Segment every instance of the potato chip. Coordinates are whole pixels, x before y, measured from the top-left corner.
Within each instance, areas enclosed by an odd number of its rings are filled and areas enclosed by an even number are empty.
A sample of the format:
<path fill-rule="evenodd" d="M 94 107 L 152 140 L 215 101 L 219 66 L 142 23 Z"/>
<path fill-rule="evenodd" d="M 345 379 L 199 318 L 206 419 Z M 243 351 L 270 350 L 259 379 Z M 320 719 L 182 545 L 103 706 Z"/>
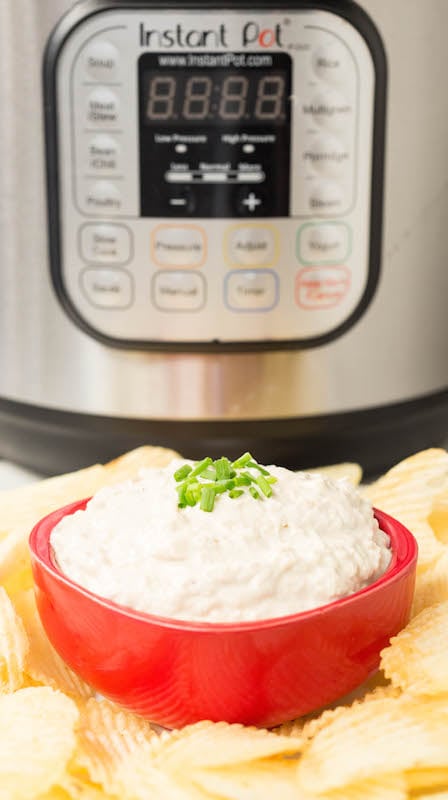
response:
<path fill-rule="evenodd" d="M 443 554 L 424 572 L 417 577 L 412 613 L 414 616 L 427 607 L 443 601 L 448 601 L 448 549 L 445 545 Z"/>
<path fill-rule="evenodd" d="M 407 627 L 391 639 L 390 645 L 381 652 L 381 668 L 394 685 L 413 694 L 434 695 L 448 693 L 448 601 L 425 609 L 409 623 Z M 439 645 L 445 640 L 445 647 Z"/>
<path fill-rule="evenodd" d="M 408 794 L 409 800 L 448 800 L 448 785 L 445 790 L 427 793 L 428 792 L 420 793 L 421 792 L 415 793 Z"/>
<path fill-rule="evenodd" d="M 168 734 L 163 734 L 155 744 L 153 751 L 154 765 L 175 771 L 186 768 L 207 767 L 222 767 L 280 755 L 300 753 L 303 745 L 303 738 L 282 736 L 260 729 L 222 722 L 215 723 L 203 721 Z"/>
<path fill-rule="evenodd" d="M 25 672 L 31 678 L 33 682 L 50 686 L 72 696 L 76 699 L 82 697 L 86 698 L 92 696 L 93 690 L 72 671 L 61 658 L 50 643 L 42 625 L 37 609 L 33 589 L 20 593 L 14 597 L 14 603 L 24 625 L 30 644 L 30 648 L 25 661 Z"/>
<path fill-rule="evenodd" d="M 311 741 L 298 764 L 298 786 L 305 791 L 323 793 L 366 780 L 380 780 L 382 775 L 414 769 L 448 768 L 448 707 L 443 703 L 429 700 L 425 703 L 419 703 L 403 695 L 398 698 L 383 698 L 374 703 L 357 703 L 343 713 L 335 716 L 326 727 L 319 731 Z"/>
<path fill-rule="evenodd" d="M 16 613 L 6 591 L 0 586 L 0 693 L 12 692 L 23 686 L 23 679 L 25 660 L 29 647 L 28 640 L 22 622 Z"/>
<path fill-rule="evenodd" d="M 75 727 L 78 717 L 78 711 L 74 702 L 62 694 L 46 687 L 20 689 L 12 694 L 0 696 L 0 797 L 9 800 L 35 800 L 38 795 L 46 792 L 62 778 L 75 746 Z"/>
<path fill-rule="evenodd" d="M 408 800 L 407 783 L 402 775 L 385 775 L 380 781 L 369 780 L 346 786 L 339 790 L 326 794 L 319 794 L 318 800 Z M 312 796 L 316 799 L 316 794 Z M 297 800 L 302 800 L 300 796 Z"/>
<path fill-rule="evenodd" d="M 361 482 L 363 474 L 362 467 L 356 463 L 351 463 L 343 463 L 309 469 L 308 472 L 321 474 L 333 480 L 338 480 L 345 479 L 353 485 L 358 486 Z"/>
<path fill-rule="evenodd" d="M 296 777 L 296 765 L 294 761 L 281 760 L 269 760 L 261 762 L 253 762 L 237 766 L 232 765 L 219 769 L 196 769 L 192 771 L 191 779 L 202 789 L 225 800 L 276 800 L 298 800 Z"/>
<path fill-rule="evenodd" d="M 441 788 L 448 788 L 448 768 L 443 769 L 420 769 L 410 770 L 405 773 L 405 778 L 408 790 L 413 792 L 430 791 L 430 790 L 437 791 Z"/>
<path fill-rule="evenodd" d="M 122 761 L 129 758 L 132 753 L 137 752 L 146 760 L 152 755 L 151 742 L 158 737 L 149 722 L 123 710 L 109 701 L 92 698 L 80 705 L 81 714 L 78 729 L 78 742 L 73 764 L 74 770 L 84 769 L 92 782 L 101 785 L 113 795 L 117 785 L 117 771 Z"/>
<path fill-rule="evenodd" d="M 443 546 L 434 533 L 428 521 L 432 511 L 435 498 L 448 490 L 448 452 L 433 448 L 419 453 L 406 459 L 394 467 L 382 477 L 370 486 L 365 487 L 363 492 L 374 506 L 398 519 L 415 535 L 419 546 L 419 570 L 424 569 L 436 560 L 441 554 Z"/>
<path fill-rule="evenodd" d="M 119 800 L 224 800 L 202 790 L 199 786 L 194 785 L 187 774 L 175 775 L 157 767 L 146 757 L 136 752 L 131 754 L 119 764 L 116 773 L 117 789 Z"/>

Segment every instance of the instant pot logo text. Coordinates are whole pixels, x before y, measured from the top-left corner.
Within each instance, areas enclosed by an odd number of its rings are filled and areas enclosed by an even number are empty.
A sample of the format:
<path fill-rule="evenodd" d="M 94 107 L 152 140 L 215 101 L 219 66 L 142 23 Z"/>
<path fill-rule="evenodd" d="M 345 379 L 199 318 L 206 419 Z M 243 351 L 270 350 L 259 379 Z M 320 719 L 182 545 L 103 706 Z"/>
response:
<path fill-rule="evenodd" d="M 214 28 L 204 29 L 185 29 L 181 23 L 164 30 L 147 28 L 144 23 L 140 23 L 139 30 L 140 46 L 160 49 L 179 48 L 191 48 L 207 47 L 211 48 L 224 47 L 229 47 L 228 38 L 228 33 L 225 23 Z M 241 47 L 248 47 L 256 45 L 265 48 L 276 46 L 283 46 L 282 37 L 282 27 L 279 23 L 272 27 L 264 27 L 255 21 L 249 21 L 243 26 L 241 34 Z"/>

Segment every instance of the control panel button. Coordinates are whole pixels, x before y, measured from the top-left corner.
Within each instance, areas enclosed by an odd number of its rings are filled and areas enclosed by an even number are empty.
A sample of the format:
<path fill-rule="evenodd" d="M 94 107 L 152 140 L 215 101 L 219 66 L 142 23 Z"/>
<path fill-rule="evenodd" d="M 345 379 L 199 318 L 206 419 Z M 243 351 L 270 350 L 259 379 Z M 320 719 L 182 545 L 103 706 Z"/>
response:
<path fill-rule="evenodd" d="M 121 210 L 122 206 L 122 197 L 119 188 L 113 183 L 109 181 L 97 181 L 86 186 L 84 201 L 84 205 L 87 210 L 93 213 L 113 213 Z"/>
<path fill-rule="evenodd" d="M 206 286 L 204 278 L 200 273 L 192 271 L 164 271 L 155 274 L 152 281 L 152 300 L 157 309 L 164 311 L 199 311 L 204 307 L 206 298 Z"/>
<path fill-rule="evenodd" d="M 241 225 L 230 229 L 227 233 L 227 238 L 226 256 L 229 263 L 247 266 L 264 266 L 273 264 L 277 257 L 277 238 L 273 229 L 259 225 Z"/>
<path fill-rule="evenodd" d="M 350 161 L 350 155 L 349 151 L 341 140 L 330 134 L 326 134 L 322 133 L 310 139 L 309 144 L 303 154 L 303 158 L 306 163 L 310 163 L 315 170 L 321 174 L 333 178 L 337 178 L 342 174 Z"/>
<path fill-rule="evenodd" d="M 334 181 L 319 181 L 314 183 L 310 191 L 309 198 L 309 207 L 311 211 L 317 214 L 330 214 L 339 213 L 344 210 L 346 203 L 345 193 L 342 185 Z"/>
<path fill-rule="evenodd" d="M 225 280 L 225 300 L 229 309 L 236 311 L 268 311 L 274 308 L 278 301 L 278 277 L 274 271 L 262 270 L 242 271 L 238 270 L 228 274 Z"/>
<path fill-rule="evenodd" d="M 265 197 L 263 192 L 258 189 L 241 188 L 238 193 L 237 198 L 237 209 L 240 214 L 246 216 L 261 216 L 265 213 L 264 211 Z"/>
<path fill-rule="evenodd" d="M 111 90 L 107 88 L 99 87 L 90 93 L 87 99 L 86 114 L 86 123 L 88 127 L 99 127 L 104 128 L 117 126 L 119 119 L 119 100 L 116 94 Z"/>
<path fill-rule="evenodd" d="M 91 304 L 97 307 L 115 309 L 122 309 L 127 308 L 132 304 L 133 298 L 133 285 L 132 278 L 128 273 L 123 270 L 115 269 L 93 268 L 85 268 L 81 274 L 81 286 L 84 294 Z"/>
<path fill-rule="evenodd" d="M 119 159 L 121 148 L 117 139 L 106 134 L 98 134 L 91 138 L 87 144 L 87 156 L 86 165 L 88 173 L 109 174 L 114 174 L 120 170 Z"/>
<path fill-rule="evenodd" d="M 336 263 L 345 261 L 348 257 L 351 243 L 349 227 L 344 223 L 330 223 L 306 224 L 298 230 L 297 247 L 297 254 L 300 261 L 306 264 Z"/>
<path fill-rule="evenodd" d="M 86 75 L 96 81 L 113 81 L 117 78 L 119 63 L 119 53 L 116 47 L 111 43 L 106 40 L 92 42 L 84 53 Z"/>
<path fill-rule="evenodd" d="M 80 233 L 80 249 L 82 258 L 89 263 L 114 264 L 124 264 L 131 258 L 131 234 L 128 228 L 122 225 L 94 224 L 89 223 L 82 227 Z"/>
<path fill-rule="evenodd" d="M 333 88 L 328 88 L 315 96 L 310 103 L 303 105 L 304 112 L 307 116 L 311 116 L 314 121 L 321 126 L 331 131 L 338 132 L 346 129 L 353 123 L 354 115 L 354 111 L 353 106 L 342 93 Z"/>
<path fill-rule="evenodd" d="M 197 226 L 191 225 L 180 226 L 170 225 L 161 225 L 152 232 L 152 257 L 155 263 L 161 266 L 190 267 L 199 267 L 204 263 L 206 255 L 206 240 L 204 231 Z"/>
<path fill-rule="evenodd" d="M 350 273 L 347 267 L 327 267 L 318 266 L 303 268 L 296 276 L 295 291 L 296 304 L 304 309 L 315 310 L 334 308 L 345 298 L 350 288 Z"/>
<path fill-rule="evenodd" d="M 327 81 L 332 84 L 343 84 L 353 64 L 350 54 L 346 47 L 340 41 L 334 41 L 317 48 L 312 57 L 313 67 L 316 75 L 321 79 Z"/>

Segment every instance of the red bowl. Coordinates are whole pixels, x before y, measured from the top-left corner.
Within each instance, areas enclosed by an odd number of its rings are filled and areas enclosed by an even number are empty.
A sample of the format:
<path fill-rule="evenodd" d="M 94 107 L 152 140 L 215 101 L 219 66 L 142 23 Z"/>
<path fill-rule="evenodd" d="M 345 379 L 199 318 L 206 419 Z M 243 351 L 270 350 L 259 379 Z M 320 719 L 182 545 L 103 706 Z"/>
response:
<path fill-rule="evenodd" d="M 270 726 L 295 718 L 329 703 L 351 691 L 378 668 L 380 652 L 409 619 L 414 588 L 418 545 L 409 531 L 397 521 L 380 511 L 375 512 L 379 525 L 390 537 L 393 556 L 388 570 L 377 582 L 350 596 L 313 610 L 279 618 L 243 623 L 198 623 L 169 619 L 131 610 L 99 597 L 75 584 L 54 565 L 49 541 L 52 529 L 63 517 L 85 507 L 87 499 L 71 504 L 47 516 L 36 525 L 30 536 L 31 555 L 38 609 L 49 639 L 67 664 L 97 691 L 129 709 L 167 727 L 179 727 L 203 719 Z"/>

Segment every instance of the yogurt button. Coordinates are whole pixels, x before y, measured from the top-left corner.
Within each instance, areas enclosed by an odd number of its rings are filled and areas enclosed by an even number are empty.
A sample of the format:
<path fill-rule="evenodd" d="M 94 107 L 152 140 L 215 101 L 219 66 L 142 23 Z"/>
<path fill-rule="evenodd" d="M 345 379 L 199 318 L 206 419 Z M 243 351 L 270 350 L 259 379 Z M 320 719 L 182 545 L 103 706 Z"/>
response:
<path fill-rule="evenodd" d="M 324 223 L 320 224 L 309 224 L 302 227 L 299 232 L 298 237 L 298 255 L 300 260 L 304 263 L 312 264 L 333 263 L 343 262 L 347 258 L 349 250 L 349 231 L 348 226 L 344 223 Z"/>
<path fill-rule="evenodd" d="M 111 309 L 126 308 L 130 306 L 132 302 L 133 288 L 131 276 L 123 270 L 98 268 L 86 268 L 81 275 L 81 284 L 84 294 L 91 304 L 98 307 Z"/>
<path fill-rule="evenodd" d="M 315 72 L 318 77 L 332 84 L 339 84 L 344 83 L 349 72 L 353 67 L 353 62 L 348 50 L 340 41 L 335 41 L 328 44 L 320 46 L 313 54 L 312 59 L 313 67 Z"/>
<path fill-rule="evenodd" d="M 119 52 L 115 46 L 106 40 L 101 40 L 92 43 L 86 50 L 84 54 L 84 62 L 87 75 L 94 80 L 103 81 L 111 81 L 115 80 L 118 74 L 119 62 Z"/>
<path fill-rule="evenodd" d="M 119 121 L 119 100 L 116 94 L 108 88 L 101 87 L 90 93 L 87 99 L 86 116 L 87 126 L 102 127 L 116 126 Z"/>
<path fill-rule="evenodd" d="M 322 133 L 309 140 L 309 145 L 303 154 L 303 158 L 306 163 L 310 163 L 317 172 L 330 178 L 337 177 L 344 173 L 351 159 L 351 155 L 349 150 L 341 140 L 330 134 L 326 134 Z"/>

